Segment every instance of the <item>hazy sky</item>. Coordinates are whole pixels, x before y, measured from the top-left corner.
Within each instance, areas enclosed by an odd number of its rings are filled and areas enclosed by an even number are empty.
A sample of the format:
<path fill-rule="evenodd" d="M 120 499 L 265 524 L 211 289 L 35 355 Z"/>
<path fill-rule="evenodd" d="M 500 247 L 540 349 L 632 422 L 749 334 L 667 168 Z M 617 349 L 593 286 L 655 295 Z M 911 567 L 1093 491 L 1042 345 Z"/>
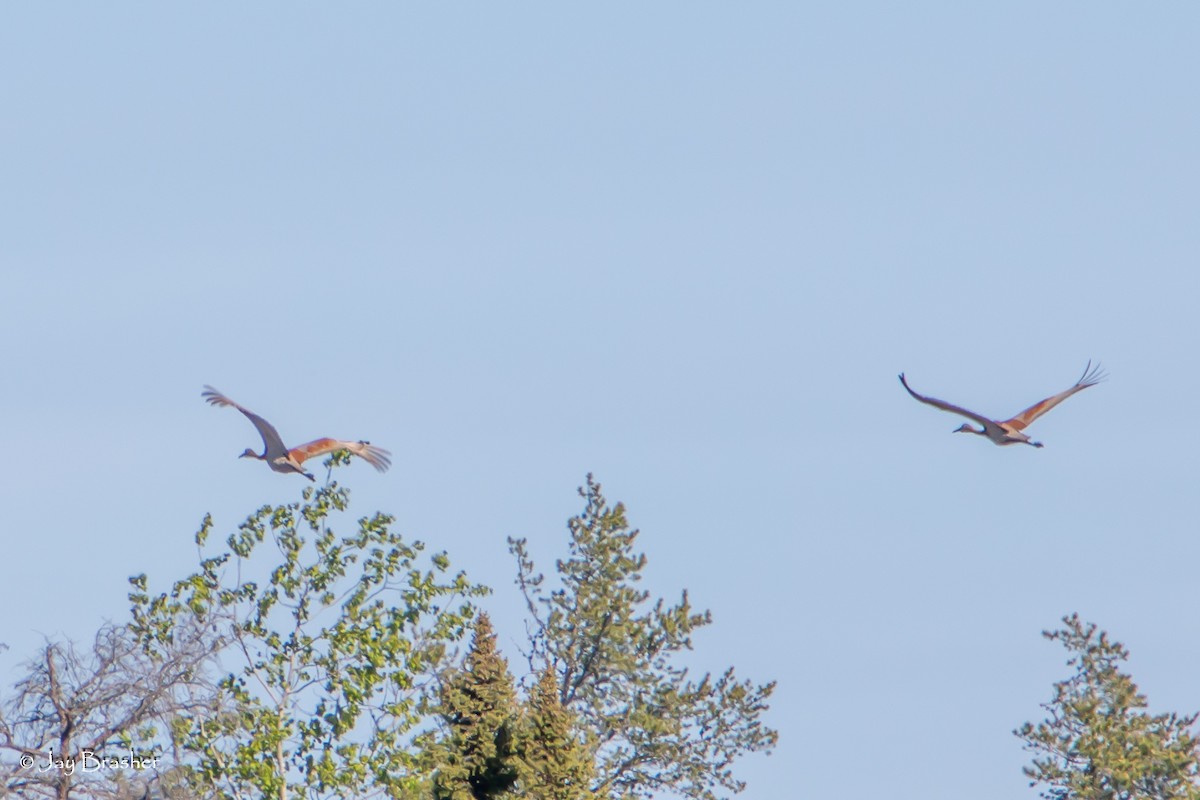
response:
<path fill-rule="evenodd" d="M 295 500 L 305 481 L 235 457 L 259 438 L 237 413 L 205 407 L 198 394 L 207 382 L 271 420 L 292 444 L 323 435 L 369 439 L 395 454 L 386 476 L 359 462 L 340 476 L 353 490 L 352 519 L 379 509 L 498 593 L 486 600 L 515 671 L 523 628 L 505 536 L 527 536 L 543 568 L 565 553 L 565 519 L 583 507 L 574 490 L 591 470 L 642 531 L 649 590 L 714 610 L 715 624 L 698 635 L 694 664 L 780 683 L 768 721 L 782 733 L 777 753 L 738 764 L 750 797 L 1030 798 L 1015 726 L 1041 717 L 1053 682 L 1068 675 L 1062 649 L 1039 635 L 1075 610 L 1132 648 L 1131 670 L 1155 710 L 1200 710 L 1196 597 L 1196 369 L 1200 178 L 1199 7 L 1182 4 L 1011 3 L 979 9 L 951 3 L 358 4 L 5 3 L 0 13 L 0 332 L 8 455 L 0 469 L 5 557 L 0 563 L 5 675 L 46 636 L 87 637 L 105 619 L 124 619 L 127 575 L 147 571 L 159 590 L 195 566 L 194 529 L 210 510 L 222 537 L 258 505 Z M 1111 380 L 1069 400 L 1032 427 L 1042 451 L 950 434 L 963 420 L 913 402 L 896 382 L 1001 418 L 1072 384 L 1089 358 L 1103 360 Z"/>

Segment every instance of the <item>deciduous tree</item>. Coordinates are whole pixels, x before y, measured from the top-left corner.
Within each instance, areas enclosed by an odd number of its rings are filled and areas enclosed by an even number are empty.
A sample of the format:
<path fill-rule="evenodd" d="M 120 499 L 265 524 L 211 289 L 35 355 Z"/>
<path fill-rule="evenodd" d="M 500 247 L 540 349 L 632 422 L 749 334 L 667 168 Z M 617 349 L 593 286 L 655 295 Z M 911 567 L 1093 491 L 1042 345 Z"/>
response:
<path fill-rule="evenodd" d="M 416 797 L 429 784 L 412 742 L 436 701 L 436 678 L 446 666 L 449 645 L 462 635 L 476 612 L 468 599 L 484 591 L 460 574 L 450 576 L 448 558 L 442 553 L 421 564 L 422 543 L 408 541 L 392 528 L 393 518 L 382 513 L 358 520 L 357 530 L 340 536 L 331 527 L 332 515 L 347 510 L 348 491 L 333 483 L 321 488 L 305 487 L 302 503 L 262 507 L 227 538 L 228 550 L 204 559 L 198 572 L 176 582 L 170 590 L 152 597 L 143 576 L 133 579 L 134 627 L 148 647 L 167 646 L 185 619 L 229 615 L 226 657 L 229 669 L 219 681 L 219 703 L 202 713 L 180 715 L 174 727 L 175 743 L 190 756 L 190 784 L 201 795 L 229 798 Z M 195 540 L 203 548 L 213 525 L 207 517 Z"/>
<path fill-rule="evenodd" d="M 169 778 L 174 763 L 167 733 L 172 721 L 181 714 L 203 713 L 210 706 L 216 689 L 206 671 L 222 643 L 210 626 L 194 620 L 182 620 L 164 645 L 149 652 L 127 627 L 106 625 L 97 634 L 89 651 L 60 641 L 47 643 L 0 710 L 0 749 L 9 755 L 0 760 L 0 795 L 27 798 L 103 798 L 113 800 L 163 794 L 163 776 Z"/>

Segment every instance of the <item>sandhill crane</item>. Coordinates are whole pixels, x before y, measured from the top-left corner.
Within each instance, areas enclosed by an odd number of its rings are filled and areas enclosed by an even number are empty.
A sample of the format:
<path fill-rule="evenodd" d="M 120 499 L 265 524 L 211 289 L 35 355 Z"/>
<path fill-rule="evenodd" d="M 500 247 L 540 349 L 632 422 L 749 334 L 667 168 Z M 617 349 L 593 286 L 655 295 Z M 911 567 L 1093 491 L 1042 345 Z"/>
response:
<path fill-rule="evenodd" d="M 230 399 L 211 386 L 206 385 L 201 395 L 210 405 L 236 408 L 252 422 L 262 437 L 265 449 L 261 455 L 248 448 L 238 457 L 264 460 L 272 470 L 282 473 L 300 473 L 312 481 L 316 478 L 302 468 L 303 461 L 337 450 L 346 450 L 362 458 L 382 473 L 390 467 L 390 453 L 365 441 L 347 441 L 330 438 L 322 438 L 288 449 L 283 443 L 276 429 L 266 420 Z"/>
<path fill-rule="evenodd" d="M 1022 431 L 1039 417 L 1070 396 L 1102 381 L 1107 377 L 1101 370 L 1099 362 L 1093 369 L 1090 359 L 1082 376 L 1072 387 L 1037 403 L 1008 420 L 996 421 L 938 399 L 920 395 L 910 388 L 902 372 L 899 378 L 904 387 L 912 397 L 921 402 L 968 418 L 980 424 L 983 429 L 976 429 L 965 423 L 953 432 L 968 432 L 984 436 L 999 446 L 1022 443 L 1039 448 L 1043 447 L 1042 442 L 1034 442 Z"/>

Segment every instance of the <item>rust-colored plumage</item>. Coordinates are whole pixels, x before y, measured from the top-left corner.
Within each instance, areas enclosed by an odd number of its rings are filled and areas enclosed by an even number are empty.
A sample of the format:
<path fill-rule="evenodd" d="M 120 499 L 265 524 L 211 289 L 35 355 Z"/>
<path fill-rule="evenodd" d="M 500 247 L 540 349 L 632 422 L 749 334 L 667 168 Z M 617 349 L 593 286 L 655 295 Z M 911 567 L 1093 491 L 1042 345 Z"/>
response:
<path fill-rule="evenodd" d="M 276 429 L 266 420 L 230 399 L 212 387 L 205 385 L 202 397 L 213 406 L 236 408 L 251 421 L 262 437 L 265 451 L 259 454 L 248 448 L 239 456 L 265 461 L 272 470 L 283 473 L 297 473 L 315 481 L 314 476 L 303 469 L 302 464 L 307 460 L 337 450 L 345 450 L 362 458 L 382 473 L 390 467 L 390 453 L 365 441 L 352 441 L 322 438 L 289 449 L 283 443 Z"/>
<path fill-rule="evenodd" d="M 918 394 L 909 387 L 903 372 L 898 377 L 910 395 L 919 401 L 943 410 L 966 417 L 981 425 L 983 429 L 976 429 L 965 423 L 954 432 L 968 432 L 984 436 L 998 445 L 1025 444 L 1040 448 L 1044 444 L 1033 441 L 1023 432 L 1031 423 L 1070 396 L 1102 381 L 1107 377 L 1101 370 L 1099 362 L 1093 369 L 1090 359 L 1082 376 L 1073 386 L 1033 405 L 1008 420 L 996 421 L 944 401 Z"/>

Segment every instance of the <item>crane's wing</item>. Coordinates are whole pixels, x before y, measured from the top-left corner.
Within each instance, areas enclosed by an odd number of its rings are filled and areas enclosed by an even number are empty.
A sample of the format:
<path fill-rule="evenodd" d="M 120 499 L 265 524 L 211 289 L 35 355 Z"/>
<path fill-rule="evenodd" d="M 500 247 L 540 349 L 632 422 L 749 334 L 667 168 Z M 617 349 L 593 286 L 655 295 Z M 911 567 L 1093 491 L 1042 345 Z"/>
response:
<path fill-rule="evenodd" d="M 1001 430 L 996 422 L 966 409 L 935 398 L 924 396 L 917 393 L 908 385 L 904 374 L 900 373 L 899 378 L 904 387 L 912 397 L 923 403 L 931 405 L 942 410 L 961 415 L 978 423 L 988 430 Z"/>
<path fill-rule="evenodd" d="M 362 458 L 381 472 L 385 472 L 391 464 L 389 451 L 372 445 L 365 441 L 347 441 L 328 438 L 323 438 L 297 446 L 289 451 L 289 455 L 298 465 L 309 459 L 331 452 L 344 449 Z"/>
<path fill-rule="evenodd" d="M 275 458 L 285 454 L 287 450 L 275 428 L 264 419 L 233 401 L 211 386 L 206 385 L 202 396 L 210 405 L 224 407 L 232 407 L 238 410 L 252 422 L 262 437 L 266 451 L 266 458 Z"/>
<path fill-rule="evenodd" d="M 1045 399 L 1023 411 L 1003 424 L 1020 431 L 1061 402 L 1077 392 L 1103 381 L 1108 376 L 1101 371 L 1101 367 L 1099 363 L 1093 368 L 1090 359 L 1084 372 L 1075 385 L 1064 391 Z"/>

